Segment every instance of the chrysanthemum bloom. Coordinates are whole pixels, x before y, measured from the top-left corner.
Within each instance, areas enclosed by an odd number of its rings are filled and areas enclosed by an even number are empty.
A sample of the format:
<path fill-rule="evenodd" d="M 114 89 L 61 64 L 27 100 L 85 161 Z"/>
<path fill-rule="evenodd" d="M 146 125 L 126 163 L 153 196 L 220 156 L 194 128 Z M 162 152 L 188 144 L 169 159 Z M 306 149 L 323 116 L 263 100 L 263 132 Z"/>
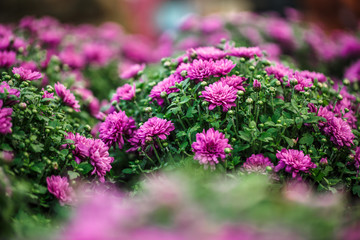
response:
<path fill-rule="evenodd" d="M 202 133 L 196 133 L 196 141 L 192 145 L 193 151 L 195 154 L 194 159 L 199 161 L 199 163 L 206 166 L 210 165 L 214 170 L 215 164 L 219 164 L 219 157 L 223 161 L 226 157 L 225 148 L 233 149 L 228 143 L 228 139 L 226 139 L 224 134 L 214 130 L 214 128 L 211 128 L 205 132 L 205 128 Z"/>
<path fill-rule="evenodd" d="M 0 93 L 4 93 L 6 88 L 6 90 L 8 93 L 8 98 L 4 103 L 4 105 L 10 106 L 18 102 L 17 100 L 9 100 L 10 97 L 14 96 L 19 98 L 20 96 L 20 91 L 17 89 L 15 89 L 11 88 L 7 82 L 3 81 L 0 85 Z"/>
<path fill-rule="evenodd" d="M 144 70 L 145 66 L 145 64 L 134 64 L 130 66 L 124 66 L 120 68 L 122 69 L 121 72 L 120 77 L 123 79 L 129 79 L 135 77 L 139 72 Z M 126 69 L 123 68 L 126 67 Z"/>
<path fill-rule="evenodd" d="M 41 72 L 33 71 L 32 70 L 21 67 L 18 68 L 14 67 L 12 71 L 14 74 L 18 74 L 20 75 L 20 79 L 26 81 L 24 80 L 28 80 L 32 81 L 33 80 L 37 80 L 41 78 L 42 76 Z"/>
<path fill-rule="evenodd" d="M 60 52 L 59 57 L 61 61 L 63 64 L 67 64 L 70 68 L 75 69 L 79 69 L 84 67 L 85 63 L 83 56 L 76 52 L 75 51 L 72 47 L 69 47 Z"/>
<path fill-rule="evenodd" d="M 99 178 L 100 182 L 105 182 L 105 178 L 106 172 L 110 171 L 112 167 L 111 164 L 114 160 L 114 158 L 109 156 L 109 151 L 108 153 L 109 148 L 99 139 L 93 139 L 92 142 L 91 149 L 90 147 L 89 154 L 90 162 L 94 167 L 94 169 L 91 174 L 97 174 Z"/>
<path fill-rule="evenodd" d="M 195 59 L 190 65 L 187 72 L 189 78 L 193 80 L 202 81 L 208 78 L 214 74 L 216 68 L 213 60 L 212 59 L 208 61 L 209 60 L 204 60 L 200 59 L 200 60 Z"/>
<path fill-rule="evenodd" d="M 274 75 L 274 77 L 282 82 L 283 82 L 283 77 L 291 75 L 293 71 L 289 68 L 284 66 L 284 65 L 278 63 L 276 66 L 269 66 L 265 68 L 265 70 L 269 76 Z"/>
<path fill-rule="evenodd" d="M 19 65 L 22 67 L 26 69 L 29 69 L 33 71 L 37 71 L 38 67 L 37 69 L 37 64 L 33 61 L 25 61 L 27 62 L 23 62 Z"/>
<path fill-rule="evenodd" d="M 213 74 L 218 77 L 218 76 L 227 75 L 236 65 L 231 60 L 227 59 L 223 59 L 215 61 L 214 66 L 215 68 Z"/>
<path fill-rule="evenodd" d="M 360 164 L 360 147 L 356 147 L 355 150 L 355 155 L 352 154 L 352 155 L 354 158 L 354 163 L 355 167 L 359 170 Z"/>
<path fill-rule="evenodd" d="M 261 88 L 261 82 L 256 79 L 254 79 L 253 86 L 254 90 L 259 91 Z"/>
<path fill-rule="evenodd" d="M 75 111 L 79 112 L 80 110 L 80 106 L 74 95 L 68 89 L 67 90 L 65 86 L 58 82 L 54 86 L 56 92 L 58 96 L 62 99 L 65 104 L 66 105 L 74 109 Z"/>
<path fill-rule="evenodd" d="M 328 164 L 328 161 L 326 157 L 325 158 L 321 158 L 319 162 L 321 163 L 319 164 L 326 165 Z"/>
<path fill-rule="evenodd" d="M 99 131 L 100 133 L 99 137 L 108 147 L 112 147 L 116 142 L 121 150 L 124 143 L 124 138 L 127 138 L 131 136 L 136 128 L 135 122 L 131 117 L 127 117 L 125 111 L 121 111 L 119 112 L 115 112 L 107 116 L 105 121 L 100 125 Z"/>
<path fill-rule="evenodd" d="M 263 56 L 262 55 L 262 52 L 260 48 L 258 47 L 238 47 L 236 48 L 231 48 L 227 50 L 229 56 L 242 57 L 249 59 L 254 57 L 254 55 L 257 55 L 259 57 Z"/>
<path fill-rule="evenodd" d="M 60 29 L 56 29 L 56 28 L 54 29 L 48 29 L 39 33 L 39 40 L 44 44 L 51 48 L 53 48 L 57 47 L 60 43 L 63 37 L 64 33 Z"/>
<path fill-rule="evenodd" d="M 16 53 L 12 51 L 0 51 L 0 67 L 3 68 L 7 68 L 14 64 L 16 60 Z"/>
<path fill-rule="evenodd" d="M 47 91 L 43 89 L 45 88 L 42 88 L 42 90 L 44 93 L 42 97 L 43 98 L 49 98 L 54 99 L 54 93 L 50 93 Z"/>
<path fill-rule="evenodd" d="M 132 87 L 130 84 L 126 84 L 120 87 L 118 87 L 115 94 L 113 94 L 111 101 L 111 102 L 114 101 L 120 102 L 120 100 L 124 100 L 128 101 L 132 100 L 135 96 L 135 82 Z"/>
<path fill-rule="evenodd" d="M 149 95 L 152 99 L 157 101 L 157 103 L 161 106 L 163 106 L 164 102 L 164 100 L 161 96 L 161 95 L 164 91 L 168 96 L 170 93 L 177 92 L 180 90 L 178 88 L 174 87 L 176 83 L 181 82 L 181 79 L 180 79 L 173 75 L 170 75 L 169 77 L 163 80 L 156 85 L 154 86 Z"/>
<path fill-rule="evenodd" d="M 72 201 L 73 190 L 69 185 L 68 179 L 66 177 L 56 176 L 52 175 L 54 176 L 48 177 L 46 178 L 48 191 L 52 194 L 59 200 L 61 205 L 71 203 Z"/>
<path fill-rule="evenodd" d="M 344 73 L 345 78 L 347 78 L 351 83 L 356 82 L 360 80 L 360 60 L 358 60 L 345 70 L 345 75 Z"/>
<path fill-rule="evenodd" d="M 224 25 L 223 24 L 222 19 L 218 16 L 209 16 L 207 17 L 202 19 L 201 23 L 200 24 L 200 28 L 203 33 L 207 34 L 215 32 L 222 30 Z"/>
<path fill-rule="evenodd" d="M 279 159 L 278 165 L 274 168 L 275 172 L 279 172 L 281 169 L 285 168 L 285 172 L 292 173 L 292 177 L 295 178 L 301 179 L 301 176 L 299 176 L 300 171 L 305 173 L 309 173 L 310 168 L 316 168 L 317 166 L 312 161 L 311 163 L 311 159 L 309 155 L 304 155 L 303 151 L 296 150 L 292 149 L 285 149 L 285 148 L 280 151 L 277 151 L 276 157 Z"/>
<path fill-rule="evenodd" d="M 308 87 L 310 88 L 313 84 L 312 80 L 310 78 L 306 78 L 302 76 L 299 72 L 295 72 L 289 79 L 290 81 L 295 80 L 297 81 L 297 83 L 294 87 L 295 90 L 300 91 L 304 91 L 304 87 Z"/>
<path fill-rule="evenodd" d="M 0 159 L 2 159 L 6 162 L 12 162 L 14 158 L 14 152 L 12 151 L 0 151 Z"/>
<path fill-rule="evenodd" d="M 327 79 L 325 75 L 321 73 L 308 71 L 309 70 L 305 70 L 300 72 L 301 76 L 306 77 L 304 78 L 309 78 L 314 82 L 316 78 L 319 81 L 317 82 L 322 82 L 322 83 L 327 81 Z"/>
<path fill-rule="evenodd" d="M 245 87 L 244 89 L 243 83 L 247 80 L 246 78 L 234 75 L 230 76 L 227 76 L 220 79 L 220 81 L 227 85 L 228 85 L 238 90 L 244 91 L 245 93 Z"/>
<path fill-rule="evenodd" d="M 219 81 L 205 87 L 205 91 L 202 91 L 202 95 L 198 97 L 204 97 L 204 100 L 210 103 L 209 108 L 209 110 L 213 110 L 216 106 L 222 106 L 224 112 L 226 112 L 232 107 L 236 106 L 235 102 L 237 95 L 237 90 L 234 88 L 220 81 Z"/>
<path fill-rule="evenodd" d="M 268 166 L 272 168 L 274 168 L 274 166 L 273 164 L 268 157 L 266 157 L 262 154 L 253 154 L 248 158 L 247 158 L 245 163 L 243 165 L 243 169 L 247 171 L 248 172 L 252 172 L 265 173 L 266 171 L 266 167 Z"/>
<path fill-rule="evenodd" d="M 156 145 L 156 139 L 158 138 L 162 140 L 165 140 L 170 133 L 170 132 L 174 130 L 175 128 L 172 122 L 165 119 L 162 119 L 157 117 L 153 117 L 149 119 L 142 125 L 140 127 L 134 134 L 134 135 L 129 141 L 133 146 L 132 148 L 127 151 L 132 151 L 136 150 L 140 146 L 144 148 L 146 146 L 151 142 L 155 142 Z"/>
<path fill-rule="evenodd" d="M 187 76 L 188 69 L 191 64 L 189 63 L 183 63 L 179 64 L 179 65 L 175 71 L 173 75 L 177 78 L 184 80 Z M 186 73 L 186 75 L 181 74 L 185 71 Z"/>
<path fill-rule="evenodd" d="M 72 132 L 69 132 L 65 138 L 66 139 L 74 140 L 72 141 L 75 143 L 70 144 L 70 145 L 74 144 L 75 148 L 75 149 L 72 150 L 72 153 L 75 158 L 75 161 L 79 164 L 83 161 L 85 161 L 89 155 L 89 149 L 92 143 L 92 140 L 87 138 L 83 136 L 78 133 L 77 132 L 75 136 Z M 65 148 L 66 146 L 66 144 L 61 147 Z"/>
<path fill-rule="evenodd" d="M 11 133 L 12 131 L 11 126 L 12 128 L 12 121 L 11 123 L 12 118 L 11 117 L 13 110 L 12 108 L 3 108 L 3 100 L 0 100 L 0 134 L 4 134 L 3 135 Z"/>
<path fill-rule="evenodd" d="M 211 59 L 216 60 L 224 58 L 226 55 L 227 54 L 223 51 L 214 47 L 211 46 L 207 47 L 200 47 L 193 49 L 191 49 L 187 51 L 190 56 L 192 53 L 196 53 L 197 57 L 200 59 L 207 60 Z"/>
<path fill-rule="evenodd" d="M 103 45 L 105 44 L 93 43 L 89 43 L 84 45 L 83 50 L 85 58 L 85 59 L 88 63 L 93 64 L 100 66 L 103 66 L 109 62 L 112 56 L 112 51 L 109 46 Z"/>
<path fill-rule="evenodd" d="M 342 119 L 337 117 L 333 117 L 327 124 L 323 129 L 326 135 L 330 136 L 330 140 L 336 145 L 340 147 L 346 146 L 349 147 L 353 144 L 353 139 L 354 141 L 355 137 L 351 130 L 352 130 L 350 126 L 347 122 Z"/>

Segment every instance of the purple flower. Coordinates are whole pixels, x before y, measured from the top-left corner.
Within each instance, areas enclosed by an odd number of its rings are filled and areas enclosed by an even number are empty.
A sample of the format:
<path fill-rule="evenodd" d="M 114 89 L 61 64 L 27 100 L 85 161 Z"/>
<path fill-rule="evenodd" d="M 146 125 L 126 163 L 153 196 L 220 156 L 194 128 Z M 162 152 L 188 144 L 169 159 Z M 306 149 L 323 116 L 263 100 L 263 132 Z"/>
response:
<path fill-rule="evenodd" d="M 41 79 L 42 75 L 41 73 L 36 71 L 32 71 L 32 70 L 21 67 L 18 68 L 14 67 L 12 71 L 14 75 L 15 74 L 19 74 L 20 75 L 20 79 L 25 81 L 26 80 L 31 80 L 29 81 Z"/>
<path fill-rule="evenodd" d="M 238 90 L 244 91 L 245 93 L 245 87 L 244 89 L 243 83 L 247 80 L 246 78 L 234 75 L 230 76 L 222 77 L 220 80 L 220 81 L 227 85 L 232 87 Z"/>
<path fill-rule="evenodd" d="M 87 137 L 82 136 L 78 133 L 77 132 L 75 136 L 72 132 L 69 132 L 65 138 L 65 139 L 69 139 L 73 141 L 75 146 L 75 148 L 72 152 L 75 158 L 75 161 L 79 164 L 81 162 L 86 160 L 89 154 L 88 155 L 89 150 L 89 146 L 91 146 L 91 139 L 85 138 Z M 66 144 L 61 147 L 65 148 L 66 146 Z"/>
<path fill-rule="evenodd" d="M 259 91 L 261 88 L 261 82 L 256 79 L 254 79 L 253 86 L 253 87 L 255 91 Z"/>
<path fill-rule="evenodd" d="M 347 78 L 351 83 L 356 82 L 360 80 L 360 60 L 359 60 L 354 63 L 348 68 L 345 71 L 345 78 Z"/>
<path fill-rule="evenodd" d="M 235 102 L 237 95 L 237 90 L 234 88 L 220 81 L 219 81 L 205 87 L 205 91 L 202 91 L 202 95 L 198 97 L 204 97 L 204 100 L 210 103 L 209 108 L 209 110 L 213 110 L 216 106 L 221 106 L 223 107 L 223 111 L 226 112 L 232 107 L 236 106 Z"/>
<path fill-rule="evenodd" d="M 3 108 L 3 100 L 0 100 L 0 134 L 4 135 L 7 134 L 12 133 L 12 128 L 11 130 L 12 125 L 12 121 L 11 123 L 12 118 L 11 117 L 13 110 L 12 108 Z"/>
<path fill-rule="evenodd" d="M 354 157 L 354 163 L 355 167 L 359 170 L 360 164 L 360 148 L 359 146 L 355 148 L 355 155 L 351 155 Z"/>
<path fill-rule="evenodd" d="M 44 93 L 42 97 L 43 98 L 49 98 L 54 99 L 54 93 L 50 93 L 47 91 L 43 89 L 45 88 L 42 88 L 42 91 L 44 91 Z"/>
<path fill-rule="evenodd" d="M 242 57 L 249 59 L 254 57 L 254 55 L 256 55 L 260 57 L 262 56 L 262 52 L 260 48 L 258 47 L 239 47 L 235 48 L 231 48 L 227 50 L 229 56 Z"/>
<path fill-rule="evenodd" d="M 128 85 L 130 84 L 126 84 L 122 86 L 117 88 L 116 92 L 112 97 L 111 102 L 114 101 L 120 102 L 120 100 L 124 100 L 128 101 L 132 100 L 135 96 L 135 84 L 132 85 L 134 86 Z"/>
<path fill-rule="evenodd" d="M 127 117 L 125 111 L 121 111 L 119 112 L 115 112 L 107 116 L 105 121 L 100 125 L 99 131 L 100 133 L 99 137 L 108 147 L 112 147 L 116 142 L 121 150 L 124 143 L 124 137 L 129 138 L 133 133 L 136 128 L 135 122 L 131 117 Z"/>
<path fill-rule="evenodd" d="M 336 145 L 340 147 L 346 146 L 349 147 L 353 144 L 353 141 L 355 138 L 354 134 L 352 133 L 350 125 L 345 121 L 342 119 L 337 117 L 333 117 L 327 124 L 323 129 L 326 135 L 330 136 L 330 140 Z"/>
<path fill-rule="evenodd" d="M 112 56 L 112 50 L 107 46 L 103 44 L 95 43 L 89 43 L 84 45 L 83 50 L 85 58 L 85 59 L 88 63 L 93 64 L 100 66 L 103 66 L 109 62 Z"/>
<path fill-rule="evenodd" d="M 227 54 L 223 51 L 214 47 L 211 46 L 207 47 L 200 47 L 195 49 L 191 49 L 187 51 L 190 56 L 192 53 L 196 53 L 197 57 L 200 59 L 207 60 L 211 59 L 216 60 L 224 58 L 226 55 Z"/>
<path fill-rule="evenodd" d="M 129 79 L 135 77 L 139 72 L 144 70 L 145 68 L 145 64 L 134 64 L 130 66 L 127 65 L 123 66 L 121 72 L 120 77 L 123 79 Z"/>
<path fill-rule="evenodd" d="M 267 31 L 268 35 L 283 46 L 284 48 L 289 49 L 293 49 L 295 46 L 295 39 L 292 28 L 291 27 L 285 20 L 279 18 L 276 18 L 272 19 L 268 19 L 271 20 L 267 22 L 268 24 L 265 30 Z"/>
<path fill-rule="evenodd" d="M 294 79 L 297 80 L 297 84 L 294 87 L 295 90 L 300 91 L 304 91 L 304 87 L 308 87 L 310 88 L 313 84 L 311 79 L 309 78 L 303 77 L 300 72 L 295 72 L 289 79 L 290 81 Z"/>
<path fill-rule="evenodd" d="M 205 132 L 205 128 L 202 133 L 196 133 L 196 141 L 192 145 L 193 151 L 195 154 L 194 159 L 199 161 L 199 163 L 206 166 L 206 167 L 210 164 L 211 168 L 215 168 L 215 164 L 219 164 L 219 158 L 223 161 L 226 157 L 225 148 L 233 149 L 228 143 L 228 139 L 226 139 L 224 134 L 214 130 L 214 128 L 211 128 Z"/>
<path fill-rule="evenodd" d="M 137 150 L 138 147 L 145 147 L 151 142 L 155 142 L 158 138 L 162 140 L 164 140 L 168 137 L 165 135 L 170 135 L 170 132 L 174 130 L 175 128 L 172 122 L 165 119 L 161 119 L 156 117 L 153 117 L 149 119 L 142 125 L 140 127 L 134 134 L 134 138 L 133 136 L 129 141 L 133 146 L 132 148 L 127 151 L 132 151 Z"/>
<path fill-rule="evenodd" d="M 285 149 L 285 148 L 280 151 L 277 151 L 276 157 L 279 159 L 278 165 L 274 168 L 275 172 L 279 172 L 281 169 L 285 168 L 285 172 L 292 173 L 292 177 L 295 178 L 301 179 L 301 176 L 298 176 L 299 172 L 309 173 L 310 168 L 316 168 L 317 166 L 312 161 L 311 163 L 311 159 L 309 155 L 304 155 L 303 151 L 296 150 L 292 149 Z"/>
<path fill-rule="evenodd" d="M 201 59 L 199 60 L 196 59 L 189 65 L 187 73 L 189 78 L 193 80 L 202 81 L 208 78 L 214 74 L 216 68 L 213 60 L 212 59 L 208 61 L 209 60 L 203 60 Z"/>
<path fill-rule="evenodd" d="M 57 29 L 47 29 L 39 34 L 39 40 L 44 44 L 51 48 L 53 48 L 57 47 L 60 43 L 62 39 L 64 34 L 61 30 Z"/>
<path fill-rule="evenodd" d="M 0 51 L 0 68 L 8 68 L 15 63 L 16 59 L 16 53 L 12 51 Z"/>
<path fill-rule="evenodd" d="M 321 158 L 319 162 L 321 163 L 319 164 L 326 165 L 328 164 L 328 162 L 327 158 Z"/>
<path fill-rule="evenodd" d="M 284 65 L 278 63 L 276 66 L 270 66 L 265 68 L 265 70 L 269 76 L 273 75 L 274 77 L 282 82 L 283 82 L 283 77 L 291 75 L 293 71 L 289 68 L 284 66 Z"/>
<path fill-rule="evenodd" d="M 72 201 L 73 190 L 69 185 L 68 179 L 66 177 L 56 176 L 52 175 L 54 176 L 48 177 L 46 178 L 48 191 L 52 194 L 59 200 L 61 205 L 71 203 Z"/>
<path fill-rule="evenodd" d="M 206 34 L 211 33 L 222 30 L 223 28 L 223 23 L 220 17 L 216 16 L 208 16 L 210 17 L 203 18 L 200 27 L 201 31 Z"/>
<path fill-rule="evenodd" d="M 18 98 L 20 97 L 20 91 L 18 89 L 14 89 L 9 86 L 7 82 L 3 81 L 0 85 L 0 93 L 4 93 L 5 92 L 5 88 L 8 93 L 8 98 L 12 96 L 14 96 Z M 4 104 L 9 106 L 14 104 L 18 102 L 18 101 L 11 100 L 7 99 Z"/>
<path fill-rule="evenodd" d="M 69 47 L 60 52 L 59 58 L 63 64 L 67 64 L 70 68 L 75 69 L 79 69 L 84 67 L 85 63 L 83 56 L 76 52 L 72 47 Z"/>
<path fill-rule="evenodd" d="M 74 95 L 68 89 L 67 90 L 65 86 L 58 82 L 54 86 L 57 94 L 63 101 L 66 105 L 72 108 L 76 111 L 79 112 L 80 110 L 80 106 Z"/>
<path fill-rule="evenodd" d="M 12 151 L 0 151 L 0 159 L 2 159 L 6 162 L 12 162 L 14 158 L 14 152 Z"/>
<path fill-rule="evenodd" d="M 213 74 L 216 76 L 218 76 L 227 75 L 236 65 L 231 60 L 227 59 L 220 59 L 222 60 L 218 60 L 214 63 L 214 67 L 215 67 Z"/>
<path fill-rule="evenodd" d="M 156 85 L 154 86 L 149 95 L 152 99 L 157 101 L 157 103 L 161 106 L 163 106 L 164 102 L 164 100 L 161 96 L 161 95 L 164 91 L 167 95 L 174 92 L 178 92 L 179 90 L 178 88 L 174 87 L 176 83 L 181 82 L 181 79 L 180 79 L 173 75 L 170 75 L 169 77 L 160 82 Z"/>
<path fill-rule="evenodd" d="M 269 166 L 274 169 L 274 165 L 273 164 L 268 157 L 266 157 L 262 154 L 252 154 L 251 157 L 247 158 L 246 161 L 243 165 L 243 169 L 247 171 L 248 172 L 252 172 L 265 173 L 266 171 L 266 167 Z"/>
<path fill-rule="evenodd" d="M 317 79 L 319 83 L 320 82 L 322 83 L 327 81 L 327 79 L 325 75 L 321 73 L 316 72 L 312 72 L 305 70 L 306 71 L 301 71 L 300 74 L 302 76 L 305 78 L 310 78 L 314 83 L 315 79 Z"/>

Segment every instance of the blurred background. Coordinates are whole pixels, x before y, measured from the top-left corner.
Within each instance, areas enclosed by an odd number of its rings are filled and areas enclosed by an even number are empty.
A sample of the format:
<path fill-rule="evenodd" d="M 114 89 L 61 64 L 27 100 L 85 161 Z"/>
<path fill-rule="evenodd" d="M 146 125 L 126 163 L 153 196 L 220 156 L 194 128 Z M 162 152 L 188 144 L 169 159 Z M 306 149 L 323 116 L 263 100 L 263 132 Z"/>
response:
<path fill-rule="evenodd" d="M 114 21 L 120 23 L 128 33 L 140 33 L 150 37 L 154 37 L 160 32 L 166 30 L 174 30 L 181 20 L 187 15 L 193 13 L 204 16 L 216 13 L 221 14 L 228 14 L 241 11 L 267 12 L 272 11 L 283 15 L 286 8 L 290 7 L 300 10 L 308 21 L 319 23 L 327 30 L 340 29 L 353 29 L 357 26 L 360 15 L 360 0 L 220 0 L 111 0 L 4 0 L 0 0 L 0 22 L 16 22 L 24 16 L 29 15 L 40 17 L 46 15 L 53 16 L 63 22 L 76 23 L 86 23 L 99 24 L 106 21 Z"/>

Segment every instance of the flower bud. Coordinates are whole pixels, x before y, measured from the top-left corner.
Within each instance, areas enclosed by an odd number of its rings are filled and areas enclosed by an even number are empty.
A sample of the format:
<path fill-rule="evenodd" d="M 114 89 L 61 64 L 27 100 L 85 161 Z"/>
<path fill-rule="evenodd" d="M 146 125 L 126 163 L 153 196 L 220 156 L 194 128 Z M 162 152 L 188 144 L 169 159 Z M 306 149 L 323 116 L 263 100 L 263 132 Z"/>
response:
<path fill-rule="evenodd" d="M 345 86 L 349 86 L 350 84 L 350 83 L 349 79 L 346 79 L 346 77 L 343 81 L 343 83 Z"/>
<path fill-rule="evenodd" d="M 340 94 L 338 94 L 337 97 L 338 100 L 342 100 L 343 98 L 344 97 Z"/>
<path fill-rule="evenodd" d="M 160 96 L 162 97 L 160 98 L 165 98 L 169 95 L 164 91 L 162 92 L 161 92 Z"/>
<path fill-rule="evenodd" d="M 251 104 L 253 103 L 253 99 L 251 98 L 247 98 L 246 101 L 246 103 Z"/>
<path fill-rule="evenodd" d="M 281 86 L 281 82 L 278 80 L 275 82 L 276 86 Z"/>
<path fill-rule="evenodd" d="M 328 163 L 327 158 L 321 158 L 320 162 L 320 166 L 321 165 L 323 166 L 328 165 Z"/>
<path fill-rule="evenodd" d="M 244 91 L 239 90 L 238 92 L 237 90 L 237 95 L 239 96 L 243 96 L 244 95 Z"/>
<path fill-rule="evenodd" d="M 187 76 L 187 72 L 188 71 L 185 70 L 181 71 L 181 75 L 182 77 L 186 77 Z"/>
<path fill-rule="evenodd" d="M 347 114 L 350 110 L 348 108 L 344 108 L 344 110 Z"/>
<path fill-rule="evenodd" d="M 152 108 L 151 107 L 148 107 L 144 108 L 144 110 L 147 114 L 148 113 L 152 112 Z"/>
<path fill-rule="evenodd" d="M 241 57 L 240 60 L 241 63 L 243 63 L 247 60 L 243 57 Z"/>
<path fill-rule="evenodd" d="M 270 87 L 269 90 L 271 92 L 275 92 L 277 90 L 273 87 Z"/>
<path fill-rule="evenodd" d="M 202 81 L 201 84 L 201 86 L 207 86 L 207 82 L 206 81 Z"/>
<path fill-rule="evenodd" d="M 255 67 L 251 65 L 250 67 L 249 65 L 249 70 L 252 71 L 256 70 L 255 69 Z"/>
<path fill-rule="evenodd" d="M 257 103 L 257 104 L 262 105 L 264 104 L 263 101 L 259 100 Z"/>
<path fill-rule="evenodd" d="M 255 91 L 260 91 L 261 87 L 261 85 L 260 81 L 259 81 L 255 79 L 253 83 L 253 87 Z"/>
<path fill-rule="evenodd" d="M 19 103 L 20 110 L 21 109 L 23 110 L 27 108 L 27 104 L 24 102 L 23 102 Z"/>
<path fill-rule="evenodd" d="M 164 146 L 162 147 L 167 147 L 168 145 L 167 141 L 166 143 L 165 141 L 162 145 Z"/>
<path fill-rule="evenodd" d="M 226 154 L 230 154 L 232 150 L 231 148 L 225 148 L 224 151 Z"/>
<path fill-rule="evenodd" d="M 266 171 L 268 172 L 272 172 L 272 170 L 273 170 L 271 166 L 266 166 Z"/>
<path fill-rule="evenodd" d="M 56 162 L 52 162 L 52 165 L 55 170 L 59 169 L 58 168 L 58 163 Z"/>
<path fill-rule="evenodd" d="M 84 127 L 85 130 L 87 131 L 91 131 L 91 129 L 90 125 L 86 124 Z"/>

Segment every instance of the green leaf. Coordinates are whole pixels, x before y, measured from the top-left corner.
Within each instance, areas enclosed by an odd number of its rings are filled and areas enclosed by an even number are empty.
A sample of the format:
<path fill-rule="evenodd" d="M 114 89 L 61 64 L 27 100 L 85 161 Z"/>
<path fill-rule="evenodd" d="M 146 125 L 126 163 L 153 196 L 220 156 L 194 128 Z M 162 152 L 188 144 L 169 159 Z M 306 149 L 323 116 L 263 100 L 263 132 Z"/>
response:
<path fill-rule="evenodd" d="M 236 147 L 236 151 L 242 151 L 249 148 L 250 146 L 250 144 L 241 144 L 243 145 L 239 145 Z"/>
<path fill-rule="evenodd" d="M 314 140 L 314 138 L 311 134 L 307 133 L 299 140 L 299 144 L 305 144 L 309 146 L 311 146 Z"/>
<path fill-rule="evenodd" d="M 87 162 L 83 162 L 79 164 L 79 170 L 81 173 L 85 175 L 86 174 L 90 172 L 93 168 L 93 166 L 89 163 Z"/>
<path fill-rule="evenodd" d="M 79 173 L 73 171 L 69 171 L 67 172 L 69 176 L 70 181 L 71 180 L 75 179 L 80 176 Z"/>
<path fill-rule="evenodd" d="M 34 171 L 34 172 L 41 173 L 43 172 L 46 164 L 43 162 L 39 162 L 30 167 L 30 169 Z"/>
<path fill-rule="evenodd" d="M 252 141 L 251 140 L 251 136 L 250 133 L 248 133 L 243 131 L 239 131 L 240 137 L 242 139 L 248 142 Z"/>
<path fill-rule="evenodd" d="M 291 148 L 294 146 L 294 142 L 293 139 L 289 138 L 290 137 L 283 136 L 283 137 L 288 144 Z"/>
<path fill-rule="evenodd" d="M 180 146 L 180 149 L 183 150 L 188 146 L 188 141 L 184 141 Z"/>
<path fill-rule="evenodd" d="M 44 150 L 43 146 L 44 148 L 44 145 L 40 143 L 36 143 L 38 144 L 30 144 L 31 147 L 34 152 L 38 153 L 43 151 Z"/>
<path fill-rule="evenodd" d="M 188 96 L 183 96 L 182 95 L 181 100 L 179 104 L 183 104 L 188 102 L 190 99 Z"/>
<path fill-rule="evenodd" d="M 126 168 L 121 171 L 125 174 L 132 174 L 133 172 L 134 171 L 130 168 Z"/>
<path fill-rule="evenodd" d="M 358 195 L 356 196 L 360 197 L 360 185 L 357 185 L 353 186 L 352 190 L 353 194 Z"/>
<path fill-rule="evenodd" d="M 10 148 L 10 145 L 6 143 L 2 143 L 0 146 L 0 149 L 6 151 L 12 151 L 13 150 L 11 146 Z"/>

